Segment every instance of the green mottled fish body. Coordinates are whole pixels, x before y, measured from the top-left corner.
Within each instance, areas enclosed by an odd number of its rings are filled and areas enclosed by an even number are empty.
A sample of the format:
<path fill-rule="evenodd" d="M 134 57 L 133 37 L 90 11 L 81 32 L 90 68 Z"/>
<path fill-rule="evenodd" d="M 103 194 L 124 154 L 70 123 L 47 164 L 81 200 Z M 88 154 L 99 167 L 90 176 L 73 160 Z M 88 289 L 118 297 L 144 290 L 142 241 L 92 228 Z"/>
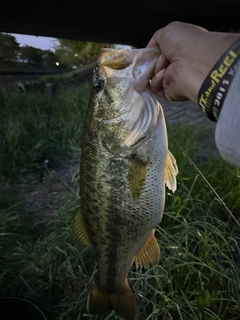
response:
<path fill-rule="evenodd" d="M 83 142 L 81 154 L 80 179 L 81 214 L 74 223 L 75 232 L 83 244 L 92 246 L 96 255 L 98 270 L 96 277 L 96 288 L 92 293 L 90 300 L 90 312 L 101 314 L 113 309 L 120 315 L 129 319 L 134 319 L 136 312 L 135 300 L 127 282 L 127 275 L 134 260 L 139 267 L 146 267 L 158 261 L 160 252 L 157 242 L 154 236 L 154 230 L 162 218 L 165 201 L 165 183 L 175 192 L 177 168 L 175 160 L 168 150 L 167 134 L 164 116 L 162 108 L 148 88 L 148 83 L 159 55 L 158 51 L 154 48 L 142 49 L 114 50 L 108 49 L 102 50 L 93 78 L 93 93 L 91 97 L 83 133 Z"/>

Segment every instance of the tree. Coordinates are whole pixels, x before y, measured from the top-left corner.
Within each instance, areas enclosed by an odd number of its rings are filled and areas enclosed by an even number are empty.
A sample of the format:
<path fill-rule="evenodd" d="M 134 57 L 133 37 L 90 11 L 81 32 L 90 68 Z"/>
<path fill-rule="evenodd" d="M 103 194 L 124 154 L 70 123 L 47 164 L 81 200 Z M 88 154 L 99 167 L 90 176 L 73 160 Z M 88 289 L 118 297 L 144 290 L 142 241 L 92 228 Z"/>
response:
<path fill-rule="evenodd" d="M 7 34 L 0 33 L 0 62 L 4 62 L 11 59 L 16 59 L 18 55 L 20 48 L 19 44 L 14 36 Z"/>
<path fill-rule="evenodd" d="M 56 55 L 58 58 L 60 63 L 62 63 L 70 65 L 75 65 L 79 66 L 86 63 L 96 60 L 99 54 L 100 49 L 104 47 L 108 47 L 111 45 L 102 43 L 85 42 L 70 40 L 62 39 L 58 39 L 59 43 L 59 44 L 55 46 L 55 51 Z"/>
<path fill-rule="evenodd" d="M 43 50 L 42 53 L 43 63 L 46 65 L 50 67 L 55 66 L 55 65 L 57 61 L 57 57 L 55 53 L 50 50 Z"/>
<path fill-rule="evenodd" d="M 43 50 L 30 46 L 26 45 L 22 47 L 21 46 L 20 53 L 20 58 L 24 61 L 31 62 L 29 63 L 41 64 L 43 60 Z"/>

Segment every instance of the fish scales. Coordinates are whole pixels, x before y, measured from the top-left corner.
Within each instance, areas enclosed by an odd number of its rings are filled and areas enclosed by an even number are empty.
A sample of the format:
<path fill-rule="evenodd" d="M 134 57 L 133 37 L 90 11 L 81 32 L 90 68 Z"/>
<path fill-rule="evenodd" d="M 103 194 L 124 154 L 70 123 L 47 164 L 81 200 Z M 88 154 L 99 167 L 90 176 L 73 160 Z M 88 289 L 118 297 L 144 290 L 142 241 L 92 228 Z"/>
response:
<path fill-rule="evenodd" d="M 146 231 L 142 220 L 139 216 L 140 211 L 138 206 L 132 201 L 127 177 L 131 164 L 128 159 L 117 158 L 107 153 L 104 149 L 93 143 L 93 139 L 85 137 L 82 152 L 84 161 L 82 161 L 80 173 L 81 179 L 80 192 L 82 201 L 81 212 L 88 214 L 83 214 L 83 219 L 91 242 L 97 254 L 97 262 L 99 270 L 98 281 L 99 285 L 115 290 L 121 288 L 123 282 L 122 278 L 118 280 L 118 276 L 125 278 L 128 271 L 126 264 L 129 264 L 129 257 L 134 256 L 133 246 L 139 238 L 139 234 L 132 232 L 135 229 L 139 230 L 140 236 Z M 144 214 L 143 218 L 149 220 L 148 216 Z M 120 273 L 119 270 L 126 270 Z M 95 153 L 95 157 L 91 156 Z"/>

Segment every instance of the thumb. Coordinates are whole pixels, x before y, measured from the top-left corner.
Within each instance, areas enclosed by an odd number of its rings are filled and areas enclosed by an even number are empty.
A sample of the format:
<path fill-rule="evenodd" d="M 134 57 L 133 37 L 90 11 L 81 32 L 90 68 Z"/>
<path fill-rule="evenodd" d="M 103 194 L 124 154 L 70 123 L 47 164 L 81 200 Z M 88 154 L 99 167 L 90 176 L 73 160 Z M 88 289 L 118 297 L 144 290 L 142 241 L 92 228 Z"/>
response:
<path fill-rule="evenodd" d="M 153 36 L 150 40 L 147 45 L 147 47 L 159 46 L 159 45 L 155 37 Z"/>

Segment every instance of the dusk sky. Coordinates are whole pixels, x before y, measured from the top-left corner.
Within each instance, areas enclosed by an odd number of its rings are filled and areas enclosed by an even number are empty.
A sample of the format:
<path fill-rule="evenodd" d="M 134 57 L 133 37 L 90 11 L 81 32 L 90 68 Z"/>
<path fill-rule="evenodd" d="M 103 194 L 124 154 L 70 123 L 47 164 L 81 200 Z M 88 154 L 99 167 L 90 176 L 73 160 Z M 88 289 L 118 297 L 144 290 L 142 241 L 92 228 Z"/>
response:
<path fill-rule="evenodd" d="M 34 36 L 18 34 L 11 34 L 16 37 L 18 43 L 22 46 L 26 45 L 42 49 L 43 50 L 53 50 L 53 47 L 57 39 L 53 38 L 38 36 Z"/>
<path fill-rule="evenodd" d="M 42 49 L 43 50 L 50 50 L 54 51 L 53 46 L 57 43 L 57 39 L 48 37 L 36 36 L 29 35 L 17 34 L 11 33 L 12 35 L 16 37 L 18 43 L 22 46 L 26 45 Z M 132 48 L 132 46 L 118 44 L 118 47 L 123 49 L 126 48 Z"/>

